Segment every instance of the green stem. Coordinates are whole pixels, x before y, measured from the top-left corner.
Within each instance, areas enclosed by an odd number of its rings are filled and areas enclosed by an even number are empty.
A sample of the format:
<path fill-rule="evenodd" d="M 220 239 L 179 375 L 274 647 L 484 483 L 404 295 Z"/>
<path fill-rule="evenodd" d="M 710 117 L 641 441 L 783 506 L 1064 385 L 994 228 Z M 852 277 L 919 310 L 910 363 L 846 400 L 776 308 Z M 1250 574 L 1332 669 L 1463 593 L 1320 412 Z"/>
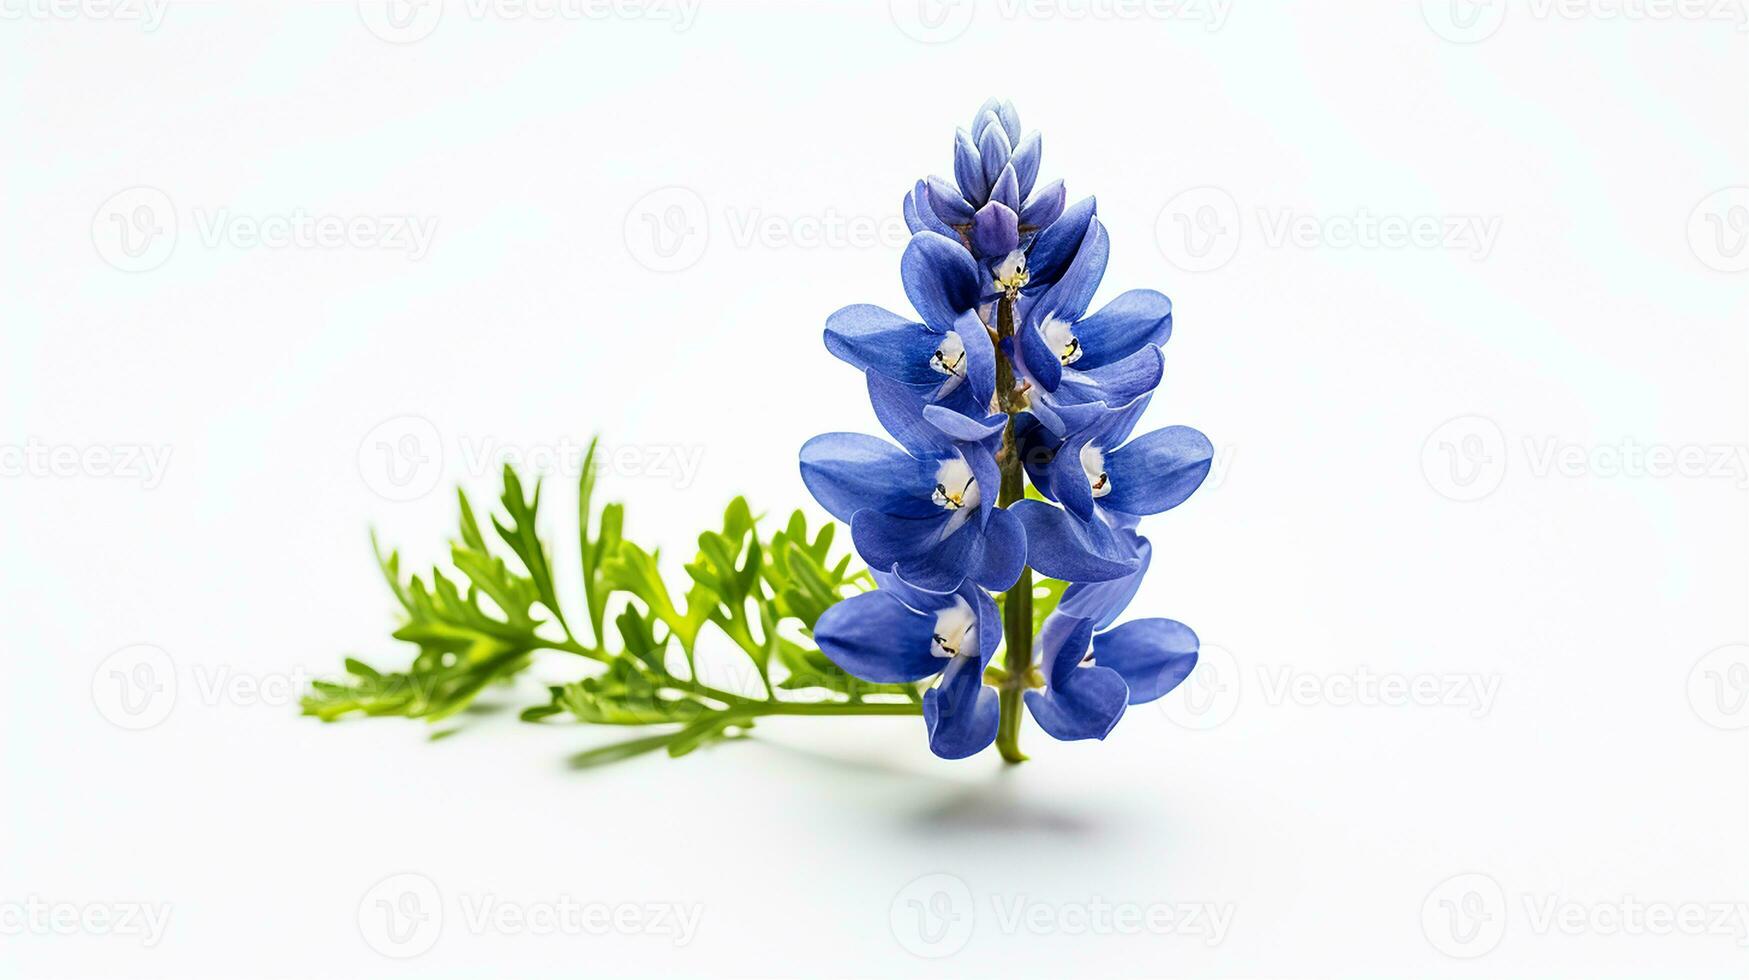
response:
<path fill-rule="evenodd" d="M 1032 570 L 1025 567 L 1019 579 L 1004 595 L 1005 672 L 998 686 L 1000 713 L 997 747 L 1003 759 L 1010 764 L 1022 763 L 1028 757 L 1019 749 L 1022 697 L 1032 670 Z M 998 459 L 1002 475 L 998 506 L 1007 508 L 1025 497 L 1025 476 L 1019 448 L 1015 438 L 1015 418 L 1025 405 L 1017 387 L 1012 364 L 999 350 L 997 360 L 997 389 L 1000 406 L 1009 417 Z M 1005 296 L 998 303 L 997 344 L 1012 341 L 1014 334 L 1014 300 Z"/>

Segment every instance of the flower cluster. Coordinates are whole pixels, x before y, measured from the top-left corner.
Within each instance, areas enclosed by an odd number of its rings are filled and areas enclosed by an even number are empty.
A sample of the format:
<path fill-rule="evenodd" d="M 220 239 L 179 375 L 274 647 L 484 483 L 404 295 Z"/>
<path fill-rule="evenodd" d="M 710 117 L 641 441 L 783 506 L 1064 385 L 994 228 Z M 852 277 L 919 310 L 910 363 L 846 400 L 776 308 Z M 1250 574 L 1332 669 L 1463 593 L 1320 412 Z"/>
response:
<path fill-rule="evenodd" d="M 1005 758 L 1018 762 L 1019 706 L 1023 701 L 1040 727 L 1058 739 L 1104 738 L 1128 706 L 1159 698 L 1182 681 L 1196 663 L 1198 640 L 1188 627 L 1167 619 L 1144 619 L 1111 626 L 1135 595 L 1152 556 L 1149 542 L 1136 531 L 1140 518 L 1174 508 L 1199 486 L 1211 467 L 1212 445 L 1199 431 L 1179 425 L 1131 436 L 1164 372 L 1162 350 L 1172 331 L 1171 300 L 1154 290 L 1131 290 L 1088 313 L 1108 260 L 1108 243 L 1092 197 L 1068 205 L 1061 180 L 1037 187 L 1041 148 L 1039 133 L 1024 133 L 1012 104 L 988 100 L 954 142 L 954 181 L 934 176 L 917 182 L 903 203 L 912 236 L 901 259 L 901 276 L 915 319 L 871 305 L 851 305 L 830 316 L 824 333 L 828 351 L 864 372 L 876 417 L 898 445 L 857 433 L 831 433 L 809 440 L 800 451 L 801 475 L 817 502 L 851 527 L 852 540 L 880 587 L 831 606 L 813 631 L 820 650 L 851 675 L 879 683 L 910 683 L 940 677 L 922 697 L 930 747 L 940 757 L 965 758 L 997 742 Z M 1068 584 L 1035 636 L 1032 624 L 1033 572 Z M 990 663 L 1005 643 L 1003 667 Z"/>

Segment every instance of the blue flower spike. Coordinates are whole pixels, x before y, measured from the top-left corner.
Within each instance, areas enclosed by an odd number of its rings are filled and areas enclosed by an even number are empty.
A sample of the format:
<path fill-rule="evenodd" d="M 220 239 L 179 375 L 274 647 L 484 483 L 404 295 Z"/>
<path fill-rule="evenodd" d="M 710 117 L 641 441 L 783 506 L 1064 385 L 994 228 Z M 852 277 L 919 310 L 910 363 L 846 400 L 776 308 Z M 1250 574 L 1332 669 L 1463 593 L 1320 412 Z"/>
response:
<path fill-rule="evenodd" d="M 1196 633 L 1171 619 L 1140 619 L 1113 626 L 1139 594 L 1154 552 L 1137 528 L 1142 519 L 1178 507 L 1203 483 L 1212 466 L 1213 446 L 1198 430 L 1175 424 L 1131 438 L 1165 374 L 1163 349 L 1173 330 L 1172 301 L 1153 289 L 1135 289 L 1095 306 L 1109 257 L 1108 237 L 1091 196 L 1069 205 L 1061 180 L 1039 184 L 1042 139 L 1023 129 L 1013 104 L 991 98 L 953 138 L 950 179 L 934 175 L 916 182 L 903 199 L 903 214 L 913 235 L 900 260 L 900 277 L 916 319 L 863 303 L 842 308 L 826 321 L 827 350 L 864 373 L 875 417 L 894 442 L 855 433 L 831 433 L 808 440 L 800 452 L 801 476 L 818 503 L 849 526 L 855 550 L 870 567 L 875 587 L 827 607 L 813 630 L 821 652 L 846 673 L 874 683 L 924 685 L 915 696 L 932 753 L 951 760 L 975 755 L 994 743 L 1005 761 L 1018 763 L 1022 705 L 1042 730 L 1060 740 L 1104 739 L 1131 705 L 1156 699 L 1180 684 L 1197 663 Z M 1034 574 L 1065 583 L 1057 609 L 1040 624 L 1032 623 Z"/>

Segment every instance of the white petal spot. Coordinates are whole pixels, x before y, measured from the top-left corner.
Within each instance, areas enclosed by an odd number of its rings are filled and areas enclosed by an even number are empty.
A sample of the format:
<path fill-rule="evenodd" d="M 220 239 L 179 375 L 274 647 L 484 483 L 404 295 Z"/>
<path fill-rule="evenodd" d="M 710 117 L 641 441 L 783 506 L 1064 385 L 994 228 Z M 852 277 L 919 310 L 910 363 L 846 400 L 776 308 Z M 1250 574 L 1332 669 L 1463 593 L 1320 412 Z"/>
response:
<path fill-rule="evenodd" d="M 1011 252 L 998 263 L 993 270 L 994 281 L 1004 292 L 1013 295 L 1026 285 L 1030 278 L 1026 263 L 1026 257 L 1024 251 L 1018 249 Z"/>
<path fill-rule="evenodd" d="M 1058 319 L 1053 315 L 1047 315 L 1041 326 L 1043 335 L 1048 345 L 1057 355 L 1064 366 L 1072 364 L 1081 358 L 1083 351 L 1079 341 L 1074 335 L 1071 324 Z"/>
<path fill-rule="evenodd" d="M 963 597 L 955 594 L 953 605 L 938 612 L 931 644 L 931 655 L 942 658 L 951 658 L 957 656 L 974 656 L 978 654 L 977 628 L 975 612 Z"/>
<path fill-rule="evenodd" d="M 957 332 L 949 332 L 943 336 L 941 342 L 932 353 L 929 364 L 935 372 L 956 379 L 963 379 L 965 375 L 965 348 L 962 340 Z"/>
<path fill-rule="evenodd" d="M 1106 496 L 1113 487 L 1106 471 L 1102 450 L 1090 443 L 1082 447 L 1079 454 L 1080 461 L 1093 495 L 1096 498 Z"/>

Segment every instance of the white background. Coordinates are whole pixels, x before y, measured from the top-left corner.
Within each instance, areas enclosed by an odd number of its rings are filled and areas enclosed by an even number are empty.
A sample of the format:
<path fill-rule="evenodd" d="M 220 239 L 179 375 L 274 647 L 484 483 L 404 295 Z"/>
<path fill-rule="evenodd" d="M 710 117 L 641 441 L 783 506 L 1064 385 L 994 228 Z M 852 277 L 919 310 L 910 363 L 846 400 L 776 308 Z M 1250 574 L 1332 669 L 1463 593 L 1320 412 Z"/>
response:
<path fill-rule="evenodd" d="M 0 0 L 1 587 L 5 648 L 0 973 L 22 976 L 1648 976 L 1742 977 L 1749 966 L 1749 884 L 1749 501 L 1745 313 L 1749 311 L 1749 44 L 1739 7 L 1522 3 L 1074 5 L 746 4 L 536 7 L 78 3 Z M 1013 98 L 1073 198 L 1095 192 L 1114 247 L 1104 296 L 1147 285 L 1176 300 L 1166 386 L 1148 421 L 1197 425 L 1220 447 L 1216 475 L 1187 505 L 1145 524 L 1158 556 L 1130 615 L 1181 618 L 1204 638 L 1204 662 L 1180 696 L 1132 711 L 1105 743 L 1056 744 L 1028 725 L 1026 766 L 934 760 L 916 719 L 797 719 L 673 763 L 661 755 L 579 773 L 565 759 L 620 733 L 517 723 L 508 709 L 437 743 L 415 722 L 320 723 L 297 716 L 293 689 L 351 652 L 386 665 L 406 656 L 366 540 L 372 526 L 415 567 L 443 558 L 458 482 L 487 497 L 506 451 L 538 463 L 596 433 L 627 453 L 602 488 L 630 506 L 629 533 L 679 559 L 736 493 L 772 516 L 806 505 L 795 450 L 812 433 L 875 428 L 856 375 L 820 347 L 824 316 L 853 301 L 900 308 L 898 200 L 916 176 L 950 172 L 952 131 L 991 93 Z M 676 905 L 701 916 L 684 946 L 655 927 L 544 936 L 469 920 L 485 899 L 534 915 L 565 899 L 619 910 Z M 562 591 L 575 595 L 574 468 L 559 463 L 545 490 Z M 99 916 L 135 902 L 170 911 L 158 940 L 31 913 Z M 342 221 L 340 241 L 255 241 L 297 214 Z M 557 658 L 499 704 L 525 705 L 581 668 Z M 385 940 L 382 897 L 426 923 Z M 689 477 L 632 464 L 640 453 L 699 462 Z M 1420 242 L 1367 236 L 1377 222 L 1442 232 Z M 1190 907 L 1215 909 L 1225 930 L 1161 917 Z M 435 232 L 417 254 L 394 231 L 406 217 Z M 1104 909 L 1154 916 L 1126 935 Z M 167 466 L 120 464 L 143 447 Z"/>

